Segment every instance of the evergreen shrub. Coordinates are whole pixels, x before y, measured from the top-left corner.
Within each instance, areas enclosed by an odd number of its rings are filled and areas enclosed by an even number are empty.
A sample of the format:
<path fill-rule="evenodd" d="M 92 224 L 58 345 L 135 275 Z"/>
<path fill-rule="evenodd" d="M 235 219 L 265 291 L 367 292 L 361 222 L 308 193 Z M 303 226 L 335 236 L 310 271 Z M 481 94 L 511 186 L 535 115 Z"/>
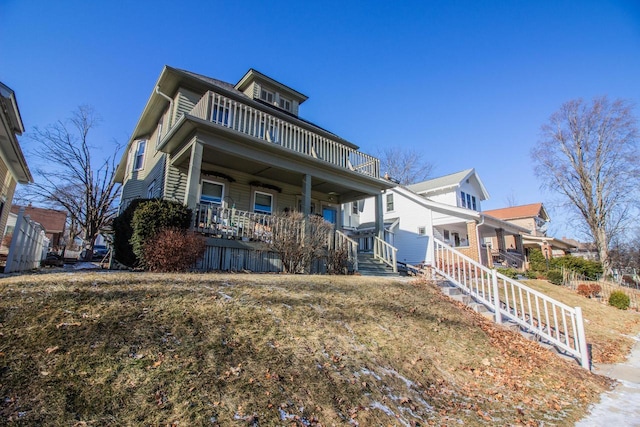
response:
<path fill-rule="evenodd" d="M 625 293 L 621 291 L 614 291 L 610 294 L 609 301 L 609 305 L 617 308 L 623 310 L 627 310 L 630 305 L 630 297 Z"/>

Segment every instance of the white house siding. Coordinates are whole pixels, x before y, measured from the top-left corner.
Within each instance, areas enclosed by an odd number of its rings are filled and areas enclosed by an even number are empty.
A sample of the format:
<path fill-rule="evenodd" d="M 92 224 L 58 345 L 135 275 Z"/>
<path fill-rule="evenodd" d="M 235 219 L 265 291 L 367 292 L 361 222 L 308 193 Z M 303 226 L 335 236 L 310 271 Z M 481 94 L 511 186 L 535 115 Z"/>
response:
<path fill-rule="evenodd" d="M 451 187 L 451 189 L 441 193 L 435 194 L 430 194 L 426 197 L 435 202 L 446 204 L 452 206 L 458 206 L 457 200 L 459 192 L 456 194 L 457 189 Z"/>
<path fill-rule="evenodd" d="M 394 211 L 390 212 L 385 212 L 385 219 L 401 217 L 395 231 L 394 244 L 398 249 L 397 257 L 399 261 L 415 264 L 420 262 L 427 261 L 430 256 L 427 252 L 429 245 L 432 241 L 432 228 L 431 211 L 427 208 L 410 199 L 403 194 L 390 190 L 394 195 Z M 424 227 L 425 231 L 425 235 L 419 235 L 419 227 Z"/>

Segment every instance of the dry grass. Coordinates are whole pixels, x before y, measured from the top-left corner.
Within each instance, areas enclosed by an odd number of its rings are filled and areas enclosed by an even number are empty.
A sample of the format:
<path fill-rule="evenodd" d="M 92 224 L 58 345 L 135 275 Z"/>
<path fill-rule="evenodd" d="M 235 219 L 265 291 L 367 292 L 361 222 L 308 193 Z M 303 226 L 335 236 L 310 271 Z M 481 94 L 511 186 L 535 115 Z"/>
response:
<path fill-rule="evenodd" d="M 636 311 L 627 310 L 623 311 L 594 299 L 584 297 L 566 287 L 554 285 L 542 280 L 533 280 L 524 282 L 529 286 L 546 294 L 572 307 L 582 306 L 587 341 L 592 344 L 593 354 L 593 362 L 598 363 L 618 363 L 623 361 L 629 353 L 635 341 L 633 337 L 640 335 L 640 314 Z"/>
<path fill-rule="evenodd" d="M 610 386 L 609 380 L 589 373 L 509 331 L 496 327 L 479 315 L 448 299 L 430 284 L 378 278 L 326 276 L 249 275 L 164 275 L 109 272 L 20 276 L 0 280 L 0 423 L 16 425 L 184 425 L 458 425 L 567 425 L 583 416 L 589 403 Z"/>

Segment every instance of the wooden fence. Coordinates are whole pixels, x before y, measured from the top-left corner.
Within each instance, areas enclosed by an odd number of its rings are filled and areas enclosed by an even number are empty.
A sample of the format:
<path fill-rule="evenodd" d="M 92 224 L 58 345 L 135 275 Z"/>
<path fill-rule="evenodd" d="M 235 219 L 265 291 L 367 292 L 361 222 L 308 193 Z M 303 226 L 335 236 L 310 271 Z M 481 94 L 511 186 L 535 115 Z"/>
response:
<path fill-rule="evenodd" d="M 596 284 L 600 286 L 601 290 L 597 297 L 603 303 L 608 304 L 609 297 L 613 291 L 621 291 L 630 297 L 630 309 L 640 311 L 640 290 L 624 286 L 601 279 L 597 281 L 585 278 L 584 276 L 571 270 L 563 269 L 563 285 L 568 287 L 573 290 L 576 291 L 580 284 Z"/>

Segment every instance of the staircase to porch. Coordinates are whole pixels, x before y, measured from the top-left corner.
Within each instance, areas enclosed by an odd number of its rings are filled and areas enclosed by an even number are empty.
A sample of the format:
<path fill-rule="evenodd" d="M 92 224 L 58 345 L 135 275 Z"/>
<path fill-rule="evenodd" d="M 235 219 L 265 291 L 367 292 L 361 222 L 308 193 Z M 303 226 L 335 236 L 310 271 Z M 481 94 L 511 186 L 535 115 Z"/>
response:
<path fill-rule="evenodd" d="M 412 271 L 420 271 L 435 278 L 443 293 L 467 305 L 477 312 L 508 328 L 518 332 L 545 347 L 555 351 L 562 356 L 569 357 L 579 362 L 585 369 L 589 369 L 590 363 L 581 307 L 570 307 L 543 294 L 480 264 L 437 239 L 434 239 L 435 261 L 428 271 L 412 267 Z"/>
<path fill-rule="evenodd" d="M 373 253 L 362 252 L 358 254 L 358 272 L 363 276 L 388 276 L 395 277 L 399 276 L 398 272 L 393 270 L 393 268 L 376 257 Z"/>

